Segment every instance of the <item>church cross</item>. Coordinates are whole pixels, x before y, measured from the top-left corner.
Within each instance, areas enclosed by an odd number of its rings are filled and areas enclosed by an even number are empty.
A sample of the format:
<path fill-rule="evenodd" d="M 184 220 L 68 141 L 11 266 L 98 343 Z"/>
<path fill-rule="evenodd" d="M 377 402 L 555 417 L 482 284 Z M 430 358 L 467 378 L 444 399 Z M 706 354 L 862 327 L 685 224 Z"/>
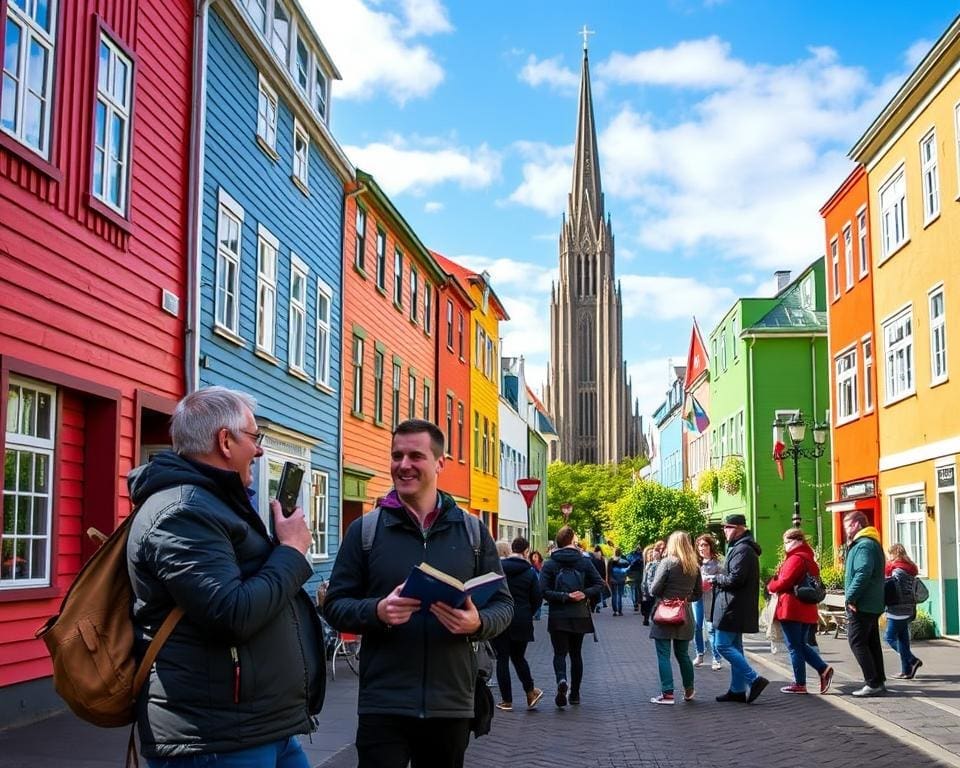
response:
<path fill-rule="evenodd" d="M 585 52 L 588 48 L 588 35 L 596 34 L 596 32 L 588 29 L 585 24 L 582 29 L 579 33 L 583 38 L 583 49 Z"/>

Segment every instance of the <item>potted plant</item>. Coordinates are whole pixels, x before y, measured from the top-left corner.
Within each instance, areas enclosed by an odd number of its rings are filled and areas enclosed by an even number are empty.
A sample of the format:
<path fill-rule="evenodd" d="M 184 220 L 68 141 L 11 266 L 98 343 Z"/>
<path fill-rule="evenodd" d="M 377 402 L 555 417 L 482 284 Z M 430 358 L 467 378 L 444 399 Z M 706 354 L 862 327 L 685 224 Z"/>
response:
<path fill-rule="evenodd" d="M 738 456 L 729 456 L 723 463 L 718 473 L 718 478 L 719 485 L 729 494 L 734 495 L 739 494 L 745 478 L 744 465 L 742 459 Z"/>
<path fill-rule="evenodd" d="M 698 478 L 697 491 L 698 495 L 705 497 L 711 496 L 715 497 L 717 492 L 718 482 L 718 478 L 717 471 L 710 467 L 701 472 Z"/>

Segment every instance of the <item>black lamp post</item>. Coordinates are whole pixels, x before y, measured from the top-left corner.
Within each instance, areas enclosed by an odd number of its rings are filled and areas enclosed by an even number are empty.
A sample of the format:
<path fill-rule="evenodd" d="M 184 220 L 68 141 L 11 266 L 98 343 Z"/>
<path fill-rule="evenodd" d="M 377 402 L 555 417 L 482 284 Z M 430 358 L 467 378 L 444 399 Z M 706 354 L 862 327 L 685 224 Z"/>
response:
<path fill-rule="evenodd" d="M 785 424 L 778 421 L 773 424 L 774 428 L 781 431 L 785 425 L 791 441 L 789 445 L 785 444 L 783 453 L 792 458 L 794 477 L 794 510 L 792 520 L 793 526 L 799 528 L 801 524 L 798 461 L 801 456 L 813 460 L 820 458 L 825 453 L 828 427 L 824 424 L 810 422 L 813 439 L 813 447 L 809 448 L 802 445 L 805 437 L 808 424 L 803 418 L 802 413 L 798 412 L 794 418 Z"/>

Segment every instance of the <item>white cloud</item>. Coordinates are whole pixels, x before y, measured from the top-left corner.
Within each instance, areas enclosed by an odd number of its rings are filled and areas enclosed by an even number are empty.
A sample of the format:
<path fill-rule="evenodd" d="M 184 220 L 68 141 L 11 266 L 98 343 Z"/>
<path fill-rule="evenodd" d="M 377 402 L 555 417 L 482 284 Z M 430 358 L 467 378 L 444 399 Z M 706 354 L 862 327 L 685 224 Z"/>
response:
<path fill-rule="evenodd" d="M 747 68 L 742 62 L 731 59 L 729 55 L 730 45 L 715 36 L 700 40 L 682 41 L 672 48 L 659 48 L 630 55 L 616 52 L 596 67 L 598 78 L 618 83 L 646 84 L 702 88 L 733 85 L 747 73 Z"/>
<path fill-rule="evenodd" d="M 523 181 L 508 197 L 508 201 L 534 208 L 552 217 L 559 217 L 565 210 L 572 177 L 572 164 L 573 146 L 553 147 L 547 144 L 531 142 L 518 142 L 513 146 L 525 159 L 521 169 Z"/>
<path fill-rule="evenodd" d="M 915 68 L 922 61 L 933 46 L 933 42 L 925 39 L 920 39 L 912 44 L 907 50 L 904 55 L 904 62 L 906 67 L 911 70 Z"/>
<path fill-rule="evenodd" d="M 633 397 L 639 402 L 640 412 L 644 416 L 645 426 L 654 412 L 664 400 L 671 383 L 673 374 L 672 365 L 684 365 L 685 357 L 678 355 L 673 357 L 660 357 L 642 360 L 634 363 L 628 363 L 627 368 L 628 375 L 631 379 Z"/>
<path fill-rule="evenodd" d="M 369 99 L 381 92 L 402 106 L 408 99 L 426 97 L 444 80 L 444 72 L 431 50 L 424 46 L 411 44 L 408 39 L 412 34 L 426 34 L 449 30 L 440 28 L 443 9 L 439 3 L 428 0 L 404 0 L 406 20 L 385 11 L 375 10 L 360 0 L 301 0 L 304 10 L 316 29 L 322 31 L 322 39 L 344 79 L 334 85 L 336 99 Z"/>
<path fill-rule="evenodd" d="M 421 194 L 428 188 L 448 182 L 454 182 L 468 188 L 487 187 L 498 177 L 500 172 L 500 155 L 484 144 L 474 148 L 452 146 L 439 139 L 408 140 L 394 136 L 390 142 L 376 142 L 363 146 L 344 146 L 345 152 L 359 168 L 373 172 L 379 185 L 390 195 L 406 192 Z"/>
<path fill-rule="evenodd" d="M 569 68 L 562 66 L 560 55 L 547 59 L 538 59 L 534 54 L 530 54 L 525 65 L 520 72 L 519 79 L 534 87 L 544 84 L 559 91 L 567 93 L 576 93 L 579 83 L 579 75 Z"/>
<path fill-rule="evenodd" d="M 624 318 L 644 317 L 656 321 L 667 321 L 690 317 L 694 312 L 705 327 L 709 327 L 728 309 L 737 296 L 732 289 L 704 283 L 689 277 L 655 276 L 625 274 L 620 277 Z"/>
<path fill-rule="evenodd" d="M 424 206 L 424 211 L 430 214 L 437 213 L 441 212 L 444 208 L 444 203 L 437 201 L 427 201 Z"/>

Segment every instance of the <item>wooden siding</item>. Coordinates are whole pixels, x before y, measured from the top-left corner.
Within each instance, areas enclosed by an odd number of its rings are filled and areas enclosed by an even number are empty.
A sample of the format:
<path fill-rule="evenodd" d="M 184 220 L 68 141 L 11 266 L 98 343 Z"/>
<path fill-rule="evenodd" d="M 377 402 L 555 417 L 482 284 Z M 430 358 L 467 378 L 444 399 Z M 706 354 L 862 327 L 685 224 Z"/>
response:
<path fill-rule="evenodd" d="M 308 196 L 292 182 L 294 118 L 289 106 L 279 94 L 276 160 L 261 149 L 256 139 L 258 87 L 260 70 L 213 7 L 209 17 L 205 152 L 203 184 L 200 383 L 219 384 L 247 391 L 259 400 L 257 416 L 317 440 L 311 456 L 312 469 L 328 472 L 330 559 L 317 564 L 318 575 L 330 569 L 339 531 L 339 420 L 341 297 L 340 267 L 343 183 L 315 142 L 310 142 Z M 221 189 L 243 207 L 239 302 L 239 334 L 244 340 L 242 346 L 214 333 L 214 299 L 218 197 Z M 279 239 L 276 292 L 275 362 L 255 354 L 258 223 Z M 305 361 L 306 380 L 288 371 L 288 315 L 292 253 L 309 267 L 307 286 Z M 318 277 L 332 290 L 330 329 L 330 391 L 316 386 L 316 322 Z M 267 66 L 261 72 L 268 82 L 275 75 Z"/>
<path fill-rule="evenodd" d="M 441 478 L 441 487 L 458 498 L 470 500 L 472 408 L 470 394 L 470 379 L 472 347 L 470 333 L 471 306 L 451 283 L 456 278 L 452 278 L 440 290 L 438 304 L 437 346 L 438 373 L 436 417 L 437 424 L 446 432 L 446 396 L 452 393 L 454 397 L 453 418 L 453 434 L 449 436 L 448 455 Z M 463 460 L 458 459 L 458 441 L 457 404 L 462 403 L 464 412 L 462 429 Z M 453 345 L 447 346 L 447 321 L 446 308 L 448 299 L 453 302 Z M 459 356 L 458 341 L 458 318 L 461 314 L 463 318 L 463 358 Z"/>
<path fill-rule="evenodd" d="M 471 312 L 470 333 L 470 343 L 475 346 L 478 327 L 482 328 L 488 337 L 494 341 L 493 381 L 486 377 L 485 373 L 477 368 L 477 361 L 473 360 L 470 368 L 472 409 L 480 415 L 480 438 L 482 442 L 484 417 L 488 420 L 490 427 L 490 457 L 489 472 L 484 472 L 482 468 L 482 446 L 480 467 L 473 466 L 473 414 L 470 418 L 471 450 L 470 456 L 471 468 L 471 502 L 475 511 L 489 513 L 491 519 L 499 512 L 499 485 L 498 481 L 500 428 L 498 424 L 499 408 L 499 387 L 496 379 L 499 375 L 500 340 L 499 321 L 492 299 L 488 302 L 487 312 L 483 312 L 483 298 L 481 289 L 471 283 L 469 291 L 477 307 Z M 492 434 L 496 427 L 496 437 Z M 496 527 L 492 531 L 496 536 Z"/>

